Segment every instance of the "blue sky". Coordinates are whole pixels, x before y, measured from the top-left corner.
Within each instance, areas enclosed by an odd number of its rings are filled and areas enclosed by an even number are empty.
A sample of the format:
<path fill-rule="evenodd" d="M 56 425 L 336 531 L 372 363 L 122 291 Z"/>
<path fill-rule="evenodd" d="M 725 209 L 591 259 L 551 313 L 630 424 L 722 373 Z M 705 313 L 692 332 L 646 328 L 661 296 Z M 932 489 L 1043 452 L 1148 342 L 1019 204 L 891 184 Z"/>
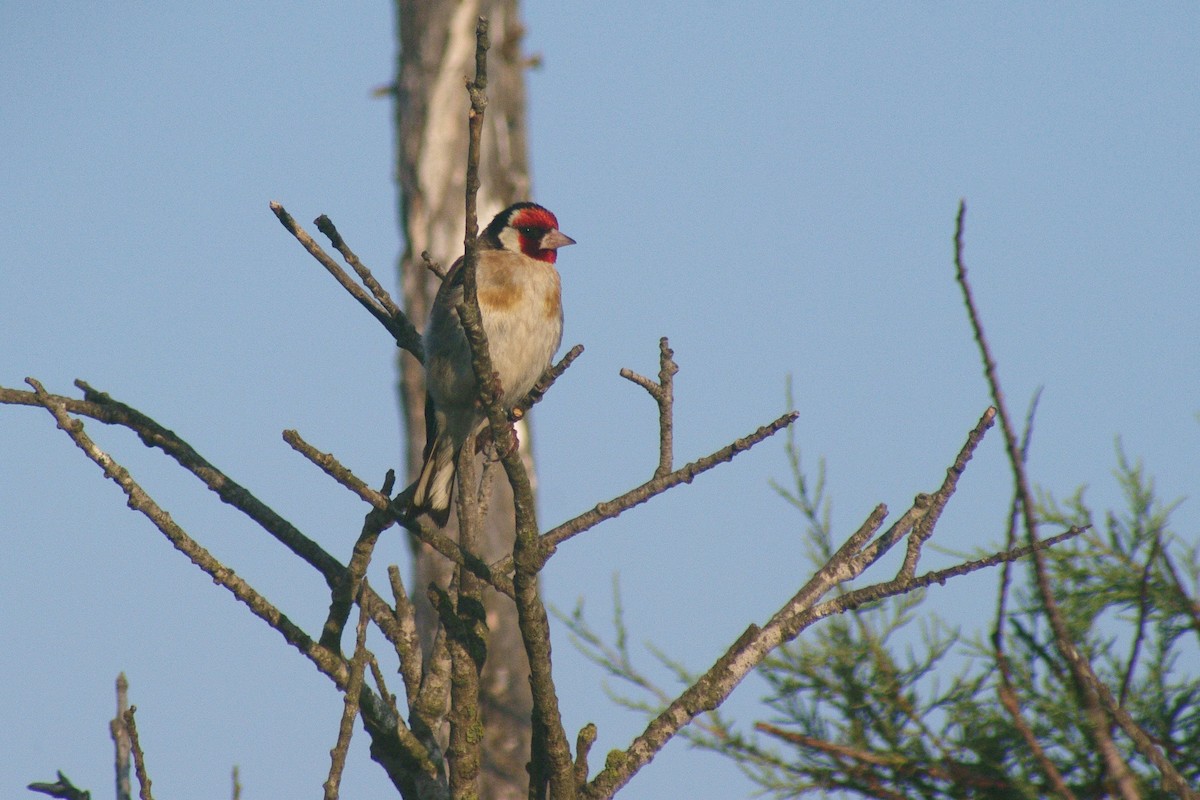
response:
<path fill-rule="evenodd" d="M 563 253 L 566 341 L 588 350 L 535 413 L 542 521 L 551 526 L 646 479 L 657 460 L 655 406 L 617 370 L 656 371 L 657 337 L 668 335 L 677 357 L 676 455 L 680 462 L 706 454 L 783 412 L 787 375 L 795 380 L 798 440 L 809 462 L 825 457 L 838 535 L 846 535 L 881 500 L 898 513 L 916 492 L 932 489 L 989 400 L 953 276 L 951 238 L 958 199 L 967 198 L 967 264 L 1015 414 L 1044 386 L 1031 462 L 1033 480 L 1061 496 L 1084 484 L 1095 508 L 1116 506 L 1114 440 L 1145 462 L 1166 500 L 1194 494 L 1200 474 L 1200 336 L 1197 199 L 1200 176 L 1200 11 L 1193 3 L 1119 4 L 564 4 L 527 2 L 528 49 L 545 60 L 528 79 L 535 194 L 580 244 Z M 27 374 L 68 395 L 79 377 L 154 416 L 332 551 L 345 557 L 366 509 L 285 446 L 279 431 L 292 427 L 374 483 L 399 459 L 392 348 L 386 336 L 283 231 L 267 208 L 276 199 L 304 223 L 326 212 L 376 275 L 391 276 L 398 250 L 389 104 L 370 97 L 394 68 L 393 20 L 388 4 L 223 3 L 107 6 L 0 4 L 0 215 L 7 229 L 0 263 L 0 384 L 18 388 Z M 0 793 L 14 796 L 60 769 L 102 797 L 111 784 L 112 679 L 127 671 L 156 790 L 163 796 L 226 796 L 230 765 L 240 764 L 246 797 L 311 795 L 324 777 L 341 702 L 323 678 L 166 544 L 41 411 L 0 407 L 0 614 L 10 643 L 0 654 L 0 717 L 6 718 Z M 634 641 L 651 640 L 696 670 L 707 666 L 749 623 L 769 616 L 807 576 L 801 522 L 768 487 L 788 472 L 781 439 L 568 544 L 548 566 L 545 596 L 564 610 L 581 598 L 603 628 L 618 573 Z M 311 632 L 328 602 L 317 576 L 127 432 L 87 428 L 188 530 Z M 938 527 L 942 546 L 969 551 L 999 542 L 1010 488 L 999 435 L 991 433 Z M 553 643 L 568 728 L 599 724 L 598 754 L 627 743 L 643 723 L 604 698 L 602 676 L 575 653 L 560 629 Z M 622 796 L 739 797 L 754 788 L 727 763 L 672 744 Z M 991 578 L 972 578 L 931 592 L 925 610 L 968 628 L 991 614 Z M 384 777 L 358 745 L 344 781 L 346 796 L 384 796 Z M 1181 535 L 1196 542 L 1197 501 L 1187 499 L 1174 516 Z M 749 723 L 760 687 L 749 680 L 730 706 Z M 405 542 L 393 535 L 380 546 L 379 562 L 408 563 Z"/>

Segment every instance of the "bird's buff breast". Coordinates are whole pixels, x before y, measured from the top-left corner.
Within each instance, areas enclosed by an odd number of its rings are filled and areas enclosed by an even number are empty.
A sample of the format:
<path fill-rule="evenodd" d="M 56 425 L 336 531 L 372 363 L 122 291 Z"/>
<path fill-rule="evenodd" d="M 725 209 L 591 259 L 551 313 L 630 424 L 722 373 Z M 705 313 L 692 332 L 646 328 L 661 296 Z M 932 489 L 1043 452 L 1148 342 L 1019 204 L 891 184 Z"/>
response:
<path fill-rule="evenodd" d="M 509 258 L 493 259 L 488 269 L 477 272 L 478 296 L 492 360 L 504 390 L 502 405 L 511 406 L 526 394 L 548 366 L 561 341 L 562 325 L 559 275 L 550 264 L 508 263 Z M 428 377 L 430 390 L 439 406 L 474 404 L 475 388 L 468 347 L 456 314 L 450 313 L 454 320 L 441 319 L 441 335 L 452 325 L 452 336 L 437 336 L 443 346 L 430 360 Z"/>

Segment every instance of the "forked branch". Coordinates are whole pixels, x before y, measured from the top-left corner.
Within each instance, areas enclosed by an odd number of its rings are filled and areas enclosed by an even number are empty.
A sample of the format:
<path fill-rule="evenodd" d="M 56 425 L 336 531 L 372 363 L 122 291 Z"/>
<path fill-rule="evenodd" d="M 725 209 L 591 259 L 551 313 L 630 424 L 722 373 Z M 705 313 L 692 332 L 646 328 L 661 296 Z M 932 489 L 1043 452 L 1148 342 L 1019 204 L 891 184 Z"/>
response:
<path fill-rule="evenodd" d="M 659 410 L 659 462 L 654 474 L 654 478 L 661 478 L 672 472 L 673 460 L 673 377 L 680 370 L 673 358 L 674 353 L 669 346 L 667 337 L 662 337 L 659 342 L 660 356 L 660 368 L 657 383 L 627 368 L 621 368 L 620 375 L 645 389 L 657 403 Z"/>
<path fill-rule="evenodd" d="M 1069 539 L 1082 531 L 1074 529 L 1046 542 L 1013 549 L 949 568 L 919 575 L 907 574 L 904 569 L 892 580 L 855 590 L 822 603 L 821 599 L 835 587 L 857 577 L 906 535 L 930 538 L 937 515 L 954 492 L 957 479 L 995 416 L 990 408 L 969 435 L 963 449 L 947 471 L 945 483 L 932 495 L 920 495 L 899 522 L 876 537 L 887 511 L 883 505 L 877 506 L 827 563 L 763 626 L 750 625 L 736 642 L 700 678 L 669 704 L 625 750 L 610 752 L 604 769 L 586 786 L 585 796 L 597 799 L 611 797 L 674 736 L 695 717 L 718 707 L 741 681 L 773 650 L 789 641 L 817 620 L 856 608 L 864 604 L 941 583 L 949 579 L 1028 555 L 1032 551 Z"/>
<path fill-rule="evenodd" d="M 280 203 L 272 201 L 269 206 L 281 223 L 314 258 L 324 267 L 351 296 L 386 328 L 398 345 L 423 363 L 424 357 L 420 334 L 405 314 L 398 308 L 371 273 L 345 244 L 331 222 L 323 215 L 316 220 L 319 228 L 327 234 L 371 291 L 371 296 L 357 283 L 344 270 L 295 220 Z"/>

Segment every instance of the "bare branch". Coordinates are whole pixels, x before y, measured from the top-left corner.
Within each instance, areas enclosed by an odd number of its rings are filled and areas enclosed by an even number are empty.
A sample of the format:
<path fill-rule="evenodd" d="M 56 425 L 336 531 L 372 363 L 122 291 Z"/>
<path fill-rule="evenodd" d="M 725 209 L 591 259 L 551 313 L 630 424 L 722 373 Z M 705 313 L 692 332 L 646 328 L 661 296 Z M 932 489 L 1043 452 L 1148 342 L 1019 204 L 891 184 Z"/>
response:
<path fill-rule="evenodd" d="M 421 252 L 421 258 L 426 269 L 436 275 L 440 280 L 444 280 L 447 273 L 440 263 L 433 259 L 427 250 Z"/>
<path fill-rule="evenodd" d="M 1087 731 L 1093 739 L 1110 775 L 1126 800 L 1136 800 L 1138 793 L 1135 777 L 1109 733 L 1105 712 L 1111 715 L 1137 748 L 1161 773 L 1167 788 L 1186 798 L 1196 798 L 1200 795 L 1187 786 L 1183 778 L 1151 738 L 1119 704 L 1072 640 L 1053 592 L 1044 559 L 1039 549 L 1032 551 L 1036 586 L 1059 652 L 1068 664 L 1077 696 L 1082 703 L 1088 724 Z M 964 200 L 959 206 L 954 235 L 954 262 L 965 305 L 978 347 L 992 397 L 998 411 L 1027 536 L 1030 544 L 1037 544 L 1038 538 L 1033 499 L 1015 431 L 1007 410 L 996 369 L 967 277 L 963 239 L 966 208 Z"/>
<path fill-rule="evenodd" d="M 1138 611 L 1134 638 L 1120 687 L 1118 702 L 1122 707 L 1126 707 L 1126 702 L 1146 633 L 1146 629 L 1151 611 L 1150 584 L 1154 572 L 1153 568 L 1158 556 L 1162 541 L 1161 532 L 1154 534 L 1149 555 L 1143 568 L 1139 588 Z"/>
<path fill-rule="evenodd" d="M 1032 545 L 1025 545 L 910 578 L 899 578 L 854 590 L 830 601 L 814 606 L 811 611 L 813 620 L 806 615 L 797 618 L 803 628 L 820 618 L 842 613 L 882 599 L 935 585 L 944 585 L 947 580 L 1007 562 L 1011 562 L 1048 549 L 1083 533 L 1088 528 L 1074 527 L 1065 532 Z"/>
<path fill-rule="evenodd" d="M 81 422 L 68 416 L 62 404 L 56 401 L 37 380 L 30 378 L 26 380 L 32 386 L 38 399 L 55 418 L 59 427 L 65 431 L 82 451 L 101 468 L 107 477 L 119 485 L 126 494 L 130 507 L 146 516 L 167 538 L 173 546 L 250 608 L 253 613 L 282 635 L 286 641 L 311 660 L 320 671 L 330 677 L 339 686 L 344 686 L 346 678 L 346 665 L 339 656 L 317 643 L 231 570 L 223 565 L 186 533 L 132 478 L 127 470 L 104 453 L 85 433 Z"/>
<path fill-rule="evenodd" d="M 339 791 L 341 776 L 343 771 L 353 730 L 353 724 L 359 713 L 359 699 L 363 687 L 365 666 L 370 654 L 365 645 L 368 616 L 367 611 L 368 604 L 364 602 L 366 582 L 364 578 L 359 591 L 360 597 L 360 612 L 356 630 L 356 643 L 349 670 L 350 674 L 345 691 L 343 713 L 340 720 L 336 744 L 330 752 L 331 762 L 329 774 L 323 786 L 325 800 L 337 800 Z"/>
<path fill-rule="evenodd" d="M 345 568 L 315 542 L 246 489 L 208 461 L 175 433 L 141 412 L 93 388 L 86 381 L 76 380 L 74 384 L 84 392 L 84 401 L 57 395 L 48 395 L 56 406 L 68 412 L 90 417 L 106 424 L 122 426 L 134 432 L 147 447 L 160 449 L 196 477 L 225 503 L 239 510 L 304 561 L 317 569 L 330 587 L 336 582 Z M 0 402 L 34 406 L 45 406 L 36 393 L 0 388 Z"/>
<path fill-rule="evenodd" d="M 152 521 L 171 543 L 218 583 L 226 588 L 309 659 L 341 689 L 347 677 L 347 667 L 340 655 L 317 643 L 228 568 L 218 562 L 175 523 L 131 477 L 127 471 L 96 446 L 84 432 L 82 423 L 68 415 L 68 411 L 84 414 L 109 424 L 118 424 L 135 431 L 147 446 L 160 448 L 204 482 L 226 502 L 244 512 L 322 574 L 331 588 L 344 578 L 347 569 L 255 497 L 199 456 L 186 442 L 145 415 L 98 392 L 82 381 L 77 381 L 88 400 L 80 401 L 46 393 L 41 384 L 30 379 L 34 393 L 0 388 L 0 402 L 46 407 L 81 450 L 126 492 L 129 505 Z M 373 757 L 382 764 L 398 785 L 433 770 L 427 750 L 405 728 L 398 718 L 389 719 L 381 705 L 370 696 L 362 702 L 364 723 L 378 748 L 373 749 Z M 382 597 L 369 593 L 369 614 L 391 640 L 398 638 L 394 614 Z"/>
<path fill-rule="evenodd" d="M 400 635 L 394 644 L 400 664 L 400 672 L 405 685 L 407 706 L 411 709 L 416 701 L 421 682 L 422 651 L 415 618 L 415 609 L 404 587 L 398 566 L 388 565 L 388 574 L 394 599 L 396 620 Z"/>
<path fill-rule="evenodd" d="M 307 442 L 295 429 L 283 430 L 282 437 L 287 444 L 340 484 L 377 508 L 386 509 L 388 505 L 386 495 L 390 495 L 390 490 L 384 493 L 382 507 L 380 503 L 380 493 L 373 490 L 363 481 L 355 476 L 350 469 L 341 464 L 339 460 L 330 453 L 322 452 Z"/>
<path fill-rule="evenodd" d="M 70 779 L 61 771 L 57 771 L 57 780 L 53 783 L 35 782 L 26 786 L 29 790 L 65 800 L 90 800 L 90 792 L 74 786 Z"/>
<path fill-rule="evenodd" d="M 137 706 L 130 706 L 122 715 L 130 740 L 135 771 L 139 782 L 139 800 L 152 800 L 151 787 L 151 781 L 146 770 L 143 750 L 141 748 L 135 720 Z"/>
<path fill-rule="evenodd" d="M 320 643 L 334 652 L 340 652 L 341 637 L 355 597 L 359 597 L 364 611 L 372 607 L 370 591 L 362 592 L 360 587 L 365 584 L 365 577 L 374 548 L 381 533 L 393 524 L 394 520 L 388 510 L 373 508 L 366 516 L 344 577 L 332 588 L 329 613 L 321 634 Z M 389 495 L 394 485 L 395 475 L 394 470 L 388 470 L 381 493 L 385 496 Z M 389 625 L 387 633 L 390 638 L 400 635 L 396 627 Z M 389 620 L 394 618 L 387 614 Z"/>
<path fill-rule="evenodd" d="M 680 484 L 689 483 L 698 475 L 728 461 L 791 424 L 798 418 L 797 412 L 789 412 L 745 437 L 739 439 L 707 456 L 690 463 L 662 477 L 653 479 L 611 500 L 597 504 L 594 508 L 552 529 L 541 536 L 540 541 L 544 549 L 543 558 L 548 558 L 561 543 L 595 526 Z M 492 565 L 493 572 L 507 572 L 513 568 L 512 559 L 505 558 Z"/>
<path fill-rule="evenodd" d="M 751 624 L 719 660 L 662 711 L 624 751 L 611 753 L 605 767 L 588 786 L 585 793 L 588 798 L 609 798 L 618 790 L 677 733 L 697 716 L 718 707 L 747 674 L 773 650 L 796 636 L 806 627 L 821 618 L 869 602 L 931 585 L 1008 559 L 1021 557 L 1022 551 L 1012 551 L 917 577 L 901 575 L 891 581 L 857 590 L 818 605 L 818 601 L 834 587 L 855 577 L 900 538 L 890 530 L 859 552 L 859 548 L 879 529 L 887 508 L 879 505 L 833 557 L 762 627 Z M 913 525 L 919 524 L 936 502 L 939 509 L 953 492 L 954 485 L 992 419 L 987 411 L 948 471 L 946 481 L 933 497 L 919 496 L 914 506 Z"/>
<path fill-rule="evenodd" d="M 541 401 L 545 394 L 558 379 L 584 351 L 583 345 L 577 344 L 570 349 L 559 362 L 552 366 L 538 381 L 526 396 L 512 408 L 511 415 L 515 420 L 524 416 L 532 406 Z"/>
<path fill-rule="evenodd" d="M 1065 800 L 1077 800 L 1061 772 L 1046 752 L 1024 716 L 1012 676 L 1011 666 L 1006 653 L 1004 632 L 1007 602 L 1013 562 L 1005 562 L 1002 566 L 997 599 L 996 619 L 992 635 L 992 641 L 999 678 L 997 692 L 1000 702 L 1032 754 L 1039 768 L 1059 796 Z M 1027 461 L 1031 444 L 1034 418 L 1041 393 L 1040 388 L 1032 398 L 1026 417 L 1019 454 L 1023 463 Z M 1015 545 L 1021 500 L 1020 492 L 1014 491 L 1009 513 L 1006 537 L 1006 548 L 1011 550 Z"/>
<path fill-rule="evenodd" d="M 269 206 L 281 223 L 300 243 L 337 281 L 348 292 L 374 317 L 385 327 L 395 340 L 398 346 L 407 351 L 423 363 L 424 356 L 420 333 L 399 308 L 392 314 L 352 279 L 340 265 L 329 256 L 278 202 L 272 201 Z"/>
<path fill-rule="evenodd" d="M 944 508 L 956 489 L 958 480 L 986 431 L 993 425 L 996 413 L 994 408 L 989 407 L 984 413 L 958 455 L 954 463 L 947 471 L 947 476 L 941 487 L 930 497 L 927 510 L 914 525 L 913 532 L 909 538 L 906 555 L 901 568 L 901 576 L 910 577 L 914 574 L 922 546 L 932 534 L 933 529 Z"/>
<path fill-rule="evenodd" d="M 110 732 L 115 748 L 114 768 L 117 800 L 131 800 L 130 774 L 131 745 L 122 714 L 128 709 L 128 680 L 122 671 L 116 678 L 116 716 L 110 722 Z"/>
<path fill-rule="evenodd" d="M 619 375 L 646 389 L 659 407 L 660 448 L 659 463 L 654 474 L 655 479 L 663 477 L 671 472 L 673 464 L 673 376 L 678 373 L 679 367 L 673 359 L 673 352 L 669 346 L 667 337 L 662 337 L 659 342 L 660 354 L 660 369 L 657 383 L 624 367 Z"/>
<path fill-rule="evenodd" d="M 404 318 L 403 312 L 396 304 L 390 295 L 380 284 L 369 269 L 365 266 L 344 240 L 329 217 L 323 214 L 314 221 L 317 227 L 330 241 L 356 273 L 366 288 L 370 290 L 375 300 L 393 319 Z"/>

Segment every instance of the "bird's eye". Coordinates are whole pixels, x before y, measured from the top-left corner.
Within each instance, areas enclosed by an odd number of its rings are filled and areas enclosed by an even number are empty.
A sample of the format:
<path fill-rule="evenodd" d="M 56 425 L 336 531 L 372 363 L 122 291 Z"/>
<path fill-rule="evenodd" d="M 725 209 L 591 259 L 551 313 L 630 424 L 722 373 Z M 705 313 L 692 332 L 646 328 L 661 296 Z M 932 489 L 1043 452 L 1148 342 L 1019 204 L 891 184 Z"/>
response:
<path fill-rule="evenodd" d="M 538 233 L 538 229 L 534 227 L 530 226 L 523 226 L 518 228 L 518 231 L 523 235 L 529 237 L 535 237 Z"/>

